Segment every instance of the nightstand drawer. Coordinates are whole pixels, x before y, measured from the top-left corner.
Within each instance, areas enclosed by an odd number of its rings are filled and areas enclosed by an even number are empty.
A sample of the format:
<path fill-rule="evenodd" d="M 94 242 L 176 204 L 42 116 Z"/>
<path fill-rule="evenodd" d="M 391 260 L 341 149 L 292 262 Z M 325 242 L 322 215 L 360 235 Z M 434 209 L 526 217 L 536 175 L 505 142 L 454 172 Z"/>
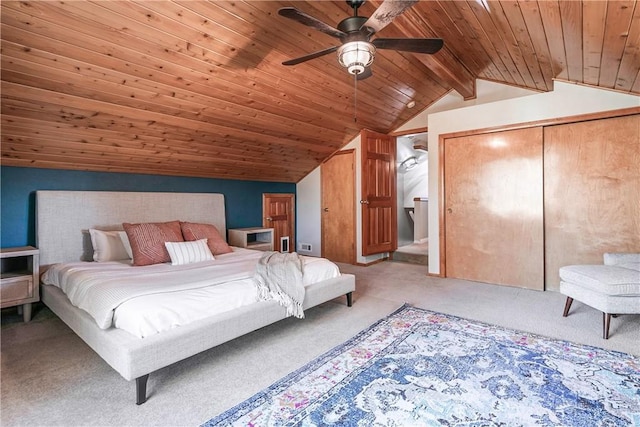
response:
<path fill-rule="evenodd" d="M 32 276 L 17 276 L 19 277 L 3 278 L 0 283 L 0 303 L 3 308 L 6 305 L 14 305 L 19 302 L 20 304 L 24 300 L 29 299 L 34 297 L 34 293 L 33 280 Z"/>

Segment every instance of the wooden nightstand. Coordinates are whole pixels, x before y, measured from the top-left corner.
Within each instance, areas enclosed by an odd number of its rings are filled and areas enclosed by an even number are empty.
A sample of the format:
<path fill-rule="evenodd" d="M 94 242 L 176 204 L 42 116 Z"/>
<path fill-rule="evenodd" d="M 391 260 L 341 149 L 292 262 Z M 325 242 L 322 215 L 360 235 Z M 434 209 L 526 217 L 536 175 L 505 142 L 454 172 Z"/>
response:
<path fill-rule="evenodd" d="M 248 228 L 229 229 L 229 244 L 233 246 L 264 251 L 269 251 L 273 250 L 273 228 L 250 227 Z"/>
<path fill-rule="evenodd" d="M 22 305 L 22 311 L 24 322 L 30 322 L 32 313 L 32 303 L 39 301 L 39 249 L 29 246 L 24 247 L 6 248 L 0 250 L 0 259 L 1 263 L 0 272 L 0 308 Z"/>

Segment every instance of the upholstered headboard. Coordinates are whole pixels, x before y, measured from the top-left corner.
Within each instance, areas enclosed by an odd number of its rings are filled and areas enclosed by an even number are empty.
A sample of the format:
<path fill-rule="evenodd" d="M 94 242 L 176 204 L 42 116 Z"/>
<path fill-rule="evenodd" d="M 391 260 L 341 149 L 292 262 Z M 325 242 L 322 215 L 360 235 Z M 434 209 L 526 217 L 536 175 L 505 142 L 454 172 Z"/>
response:
<path fill-rule="evenodd" d="M 122 223 L 157 222 L 177 220 L 213 224 L 217 227 L 221 235 L 226 239 L 226 229 L 224 195 L 215 193 L 120 192 L 97 191 L 36 191 L 36 242 L 40 252 L 40 264 L 45 267 L 54 263 L 78 261 L 91 261 L 93 252 L 88 229 L 93 228 L 104 230 L 122 230 Z"/>

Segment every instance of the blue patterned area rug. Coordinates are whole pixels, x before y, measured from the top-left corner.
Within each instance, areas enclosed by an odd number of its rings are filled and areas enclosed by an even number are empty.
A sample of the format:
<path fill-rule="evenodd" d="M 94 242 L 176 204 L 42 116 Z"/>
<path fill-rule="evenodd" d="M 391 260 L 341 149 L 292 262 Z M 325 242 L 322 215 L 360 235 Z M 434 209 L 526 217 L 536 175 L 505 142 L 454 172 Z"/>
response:
<path fill-rule="evenodd" d="M 349 340 L 242 403 L 207 422 L 204 426 L 234 425 L 242 426 L 492 426 L 640 426 L 640 358 L 622 353 L 556 340 L 416 308 L 406 305 Z"/>

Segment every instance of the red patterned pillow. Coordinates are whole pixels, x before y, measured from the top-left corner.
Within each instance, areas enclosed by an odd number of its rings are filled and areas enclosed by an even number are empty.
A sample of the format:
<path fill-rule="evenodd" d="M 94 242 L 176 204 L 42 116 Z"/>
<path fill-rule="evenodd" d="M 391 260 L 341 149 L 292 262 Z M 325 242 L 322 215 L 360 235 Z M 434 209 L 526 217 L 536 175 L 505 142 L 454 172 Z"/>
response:
<path fill-rule="evenodd" d="M 207 244 L 213 255 L 218 255 L 232 252 L 233 250 L 226 242 L 214 225 L 210 224 L 205 224 L 185 222 L 180 222 L 183 237 L 185 241 L 195 241 L 207 238 Z"/>
<path fill-rule="evenodd" d="M 160 223 L 141 223 L 135 224 L 127 223 L 123 223 L 123 227 L 126 232 L 130 242 L 133 256 L 133 265 L 140 266 L 163 263 L 171 261 L 170 257 L 164 242 L 180 242 L 184 241 L 181 230 L 180 221 L 175 221 Z"/>

